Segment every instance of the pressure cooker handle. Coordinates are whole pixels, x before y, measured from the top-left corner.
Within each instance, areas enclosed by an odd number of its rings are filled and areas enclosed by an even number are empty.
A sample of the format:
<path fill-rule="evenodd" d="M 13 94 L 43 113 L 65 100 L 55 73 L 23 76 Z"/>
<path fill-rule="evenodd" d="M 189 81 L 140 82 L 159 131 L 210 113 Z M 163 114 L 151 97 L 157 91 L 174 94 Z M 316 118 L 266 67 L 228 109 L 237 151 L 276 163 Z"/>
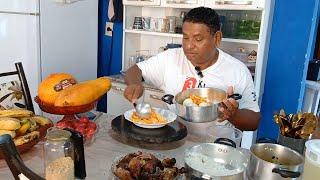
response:
<path fill-rule="evenodd" d="M 228 95 L 228 98 L 232 98 L 236 100 L 238 100 L 242 98 L 242 95 L 237 93 L 230 95 Z"/>
<path fill-rule="evenodd" d="M 164 95 L 161 99 L 163 101 L 167 103 L 168 104 L 173 104 L 173 102 L 174 96 L 170 94 L 168 94 Z"/>
<path fill-rule="evenodd" d="M 217 138 L 214 142 L 214 143 L 221 144 L 229 146 L 236 148 L 236 144 L 233 140 L 226 138 Z"/>
<path fill-rule="evenodd" d="M 290 171 L 286 169 L 280 168 L 273 168 L 272 171 L 274 173 L 278 173 L 281 177 L 286 178 L 296 178 L 300 177 L 301 173 L 299 172 Z"/>

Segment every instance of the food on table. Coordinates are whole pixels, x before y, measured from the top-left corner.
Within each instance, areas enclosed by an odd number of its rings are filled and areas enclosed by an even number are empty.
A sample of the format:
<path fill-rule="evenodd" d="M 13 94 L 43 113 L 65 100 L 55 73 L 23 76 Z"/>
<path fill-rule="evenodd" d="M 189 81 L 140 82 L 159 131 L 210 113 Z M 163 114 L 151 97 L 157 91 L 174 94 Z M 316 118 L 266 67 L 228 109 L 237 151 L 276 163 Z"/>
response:
<path fill-rule="evenodd" d="M 22 136 L 16 137 L 14 140 L 15 145 L 17 146 L 27 143 L 31 141 L 39 138 L 40 136 L 40 132 L 38 131 L 33 131 L 29 133 Z"/>
<path fill-rule="evenodd" d="M 83 117 L 78 120 L 71 120 L 61 121 L 56 124 L 56 127 L 60 129 L 62 129 L 66 128 L 74 130 L 82 134 L 85 140 L 90 140 L 95 134 L 97 130 L 97 126 L 95 122 L 91 121 L 86 117 Z"/>
<path fill-rule="evenodd" d="M 5 134 L 9 134 L 13 139 L 16 135 L 16 132 L 14 131 L 4 130 L 0 130 L 0 136 Z"/>
<path fill-rule="evenodd" d="M 0 110 L 0 135 L 7 134 L 8 134 L 12 137 L 15 144 L 17 146 L 21 145 L 40 138 L 40 135 L 39 128 L 43 126 L 49 127 L 52 126 L 52 122 L 48 119 L 44 117 L 40 116 L 35 116 L 34 117 L 33 112 L 23 109 L 13 109 L 9 110 Z"/>
<path fill-rule="evenodd" d="M 32 116 L 31 119 L 34 120 L 34 121 L 42 126 L 53 123 L 48 119 L 44 117 L 40 116 Z"/>
<path fill-rule="evenodd" d="M 213 104 L 207 100 L 207 98 L 199 96 L 200 95 L 190 95 L 190 97 L 184 100 L 183 103 L 184 106 L 198 106 L 202 107 L 206 106 L 210 106 Z"/>
<path fill-rule="evenodd" d="M 285 111 L 283 109 L 281 110 L 280 110 L 279 114 L 275 114 L 274 117 L 275 122 L 279 125 L 280 133 L 284 136 L 299 139 L 307 139 L 315 130 L 317 125 L 317 121 L 318 121 L 317 117 L 311 113 L 306 113 L 290 114 L 286 115 Z"/>
<path fill-rule="evenodd" d="M 40 100 L 45 103 L 53 105 L 55 103 L 56 99 L 61 91 L 77 83 L 76 79 L 71 75 L 70 74 L 62 73 L 55 73 L 57 74 L 52 74 L 50 75 L 42 81 L 38 89 L 38 95 Z"/>
<path fill-rule="evenodd" d="M 95 101 L 104 94 L 111 88 L 111 80 L 106 77 L 102 77 L 97 79 L 88 81 L 82 82 L 64 90 L 60 93 L 55 102 L 54 105 L 58 107 L 73 106 L 79 106 L 89 104 Z"/>
<path fill-rule="evenodd" d="M 3 130 L 15 130 L 20 128 L 21 127 L 20 122 L 21 121 L 15 118 L 6 117 L 2 117 L 1 119 L 0 117 L 0 129 Z"/>
<path fill-rule="evenodd" d="M 74 174 L 74 162 L 71 157 L 63 157 L 59 158 L 50 163 L 46 168 L 45 173 L 46 171 L 46 180 L 73 180 L 75 179 Z"/>
<path fill-rule="evenodd" d="M 151 111 L 150 116 L 146 118 L 141 117 L 136 113 L 138 112 L 133 112 L 131 116 L 131 121 L 136 123 L 149 124 L 166 124 L 167 122 L 166 118 L 161 115 L 158 113 L 153 109 L 151 109 Z"/>
<path fill-rule="evenodd" d="M 166 158 L 162 161 L 150 153 L 138 152 L 136 153 L 132 153 L 128 154 L 119 160 L 113 168 L 112 170 L 115 175 L 122 180 L 148 179 L 157 180 L 172 180 L 176 178 L 179 174 L 186 173 L 184 168 L 179 169 L 174 166 L 176 162 L 175 158 Z"/>
<path fill-rule="evenodd" d="M 33 115 L 33 112 L 25 109 L 10 109 L 6 110 L 0 110 L 0 117 L 9 117 L 16 118 L 25 117 L 29 117 Z"/>

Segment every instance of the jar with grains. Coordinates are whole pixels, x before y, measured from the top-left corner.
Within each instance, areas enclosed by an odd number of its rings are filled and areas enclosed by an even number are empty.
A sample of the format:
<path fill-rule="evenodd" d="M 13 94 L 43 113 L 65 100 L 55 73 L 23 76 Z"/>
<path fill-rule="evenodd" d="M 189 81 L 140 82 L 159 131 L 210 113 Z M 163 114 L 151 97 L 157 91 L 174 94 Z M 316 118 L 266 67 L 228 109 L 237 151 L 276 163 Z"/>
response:
<path fill-rule="evenodd" d="M 70 138 L 72 134 L 69 131 L 58 129 L 54 127 L 49 129 L 46 136 L 46 140 L 44 144 L 45 171 L 46 180 L 71 180 L 75 179 L 74 166 L 74 159 L 73 161 L 74 153 L 74 148 Z"/>

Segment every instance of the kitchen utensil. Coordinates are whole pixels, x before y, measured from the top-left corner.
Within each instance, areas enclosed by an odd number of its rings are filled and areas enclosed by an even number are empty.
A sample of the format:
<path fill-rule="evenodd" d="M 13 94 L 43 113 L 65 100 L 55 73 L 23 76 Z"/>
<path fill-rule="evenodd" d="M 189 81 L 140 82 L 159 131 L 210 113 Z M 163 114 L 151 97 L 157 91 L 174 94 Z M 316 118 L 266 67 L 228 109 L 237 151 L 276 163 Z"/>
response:
<path fill-rule="evenodd" d="M 165 109 L 157 108 L 153 108 L 157 113 L 161 115 L 167 120 L 166 123 L 160 124 L 149 124 L 136 122 L 132 121 L 131 117 L 133 113 L 135 110 L 133 109 L 129 110 L 124 113 L 124 117 L 129 121 L 140 127 L 145 128 L 159 128 L 164 126 L 170 123 L 171 123 L 176 120 L 177 116 L 177 115 L 170 111 Z"/>
<path fill-rule="evenodd" d="M 303 168 L 303 158 L 300 154 L 295 151 L 281 145 L 268 143 L 260 143 L 252 145 L 250 149 L 251 153 L 248 174 L 251 177 L 256 180 L 266 180 L 264 179 L 273 180 L 279 180 L 285 178 L 290 178 L 292 179 L 299 178 L 302 172 Z"/>
<path fill-rule="evenodd" d="M 211 88 L 196 88 L 192 89 L 188 89 L 183 91 L 179 93 L 175 96 L 168 94 L 167 94 L 162 97 L 162 101 L 166 102 L 168 104 L 175 104 L 175 111 L 177 115 L 181 117 L 185 120 L 190 122 L 199 123 L 213 121 L 217 119 L 219 114 L 218 111 L 218 107 L 224 105 L 222 101 L 228 97 L 233 98 L 237 100 L 242 98 L 243 97 L 239 94 L 234 94 L 230 96 L 226 96 L 228 95 L 223 91 L 219 89 Z M 212 105 L 210 106 L 205 106 L 201 107 L 197 106 L 184 106 L 183 103 L 184 100 L 190 97 L 190 95 L 195 95 L 206 98 L 208 101 L 212 103 Z"/>
<path fill-rule="evenodd" d="M 8 166 L 10 169 L 13 175 L 16 180 L 19 180 L 19 175 L 22 174 L 28 178 L 34 180 L 43 180 L 45 179 L 41 177 L 35 173 L 27 167 L 26 166 L 20 156 L 13 141 L 12 140 L 10 135 L 6 134 L 0 136 L 0 152 L 5 155 L 4 156 Z"/>
<path fill-rule="evenodd" d="M 147 103 L 145 103 L 144 98 L 145 100 L 145 96 L 143 93 L 142 102 L 137 104 L 135 103 L 133 103 L 133 104 L 135 108 L 135 110 L 140 117 L 144 118 L 148 118 L 150 116 L 151 112 L 151 105 Z"/>
<path fill-rule="evenodd" d="M 212 142 L 213 142 L 219 138 L 225 138 L 230 139 L 236 143 L 236 147 L 240 147 L 240 145 L 242 137 L 242 131 L 241 131 L 238 129 L 230 126 L 220 125 L 213 125 L 215 126 L 211 126 L 206 129 L 206 133 L 208 138 L 207 142 L 211 143 Z"/>
<path fill-rule="evenodd" d="M 44 152 L 46 172 L 46 178 L 55 176 L 68 177 L 72 177 L 76 176 L 78 178 L 84 179 L 86 176 L 85 164 L 84 155 L 83 138 L 81 134 L 77 132 L 70 130 L 63 130 L 53 127 L 48 129 L 46 140 L 44 144 Z M 65 162 L 70 162 L 71 159 L 73 163 L 68 166 L 61 166 L 60 168 L 69 168 L 69 169 L 60 174 L 56 174 L 55 168 L 59 168 L 59 167 L 55 167 L 51 164 L 59 164 L 58 161 Z"/>
<path fill-rule="evenodd" d="M 292 138 L 290 137 L 284 136 L 280 133 L 279 132 L 278 139 L 278 144 L 291 148 L 291 149 L 296 151 L 301 154 L 303 154 L 305 146 L 305 143 L 307 139 L 296 138 Z"/>
<path fill-rule="evenodd" d="M 185 151 L 185 167 L 187 170 L 187 179 L 214 179 L 225 180 L 223 179 L 232 180 L 240 180 L 244 179 L 244 173 L 248 164 L 248 158 L 245 153 L 235 148 L 235 143 L 228 139 L 220 138 L 215 141 L 215 143 L 206 143 L 197 145 L 190 148 Z"/>
<path fill-rule="evenodd" d="M 316 176 L 317 177 L 320 177 L 320 140 L 318 139 L 314 139 L 306 142 L 305 163 L 304 161 L 304 171 L 302 177 L 303 180 L 314 180 Z"/>
<path fill-rule="evenodd" d="M 120 137 L 121 140 L 129 139 L 129 141 L 135 140 L 141 142 L 155 144 L 159 144 L 177 141 L 182 139 L 186 137 L 187 135 L 187 130 L 186 126 L 178 121 L 174 121 L 161 128 L 151 129 L 141 128 L 137 126 L 136 126 L 131 122 L 125 119 L 126 118 L 122 115 L 121 115 L 112 120 L 111 125 L 113 131 L 117 133 Z"/>

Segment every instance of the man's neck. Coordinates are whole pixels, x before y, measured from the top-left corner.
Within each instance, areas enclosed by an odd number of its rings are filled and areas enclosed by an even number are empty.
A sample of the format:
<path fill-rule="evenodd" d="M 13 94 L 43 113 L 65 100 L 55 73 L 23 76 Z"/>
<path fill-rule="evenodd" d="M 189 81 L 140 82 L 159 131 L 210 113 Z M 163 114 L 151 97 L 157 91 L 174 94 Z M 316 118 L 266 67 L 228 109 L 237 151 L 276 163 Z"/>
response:
<path fill-rule="evenodd" d="M 204 63 L 198 64 L 192 64 L 196 67 L 199 67 L 200 71 L 202 71 L 211 66 L 217 62 L 219 56 L 219 52 L 218 49 L 215 49 L 216 52 L 214 56 L 212 56 L 214 57 Z"/>

